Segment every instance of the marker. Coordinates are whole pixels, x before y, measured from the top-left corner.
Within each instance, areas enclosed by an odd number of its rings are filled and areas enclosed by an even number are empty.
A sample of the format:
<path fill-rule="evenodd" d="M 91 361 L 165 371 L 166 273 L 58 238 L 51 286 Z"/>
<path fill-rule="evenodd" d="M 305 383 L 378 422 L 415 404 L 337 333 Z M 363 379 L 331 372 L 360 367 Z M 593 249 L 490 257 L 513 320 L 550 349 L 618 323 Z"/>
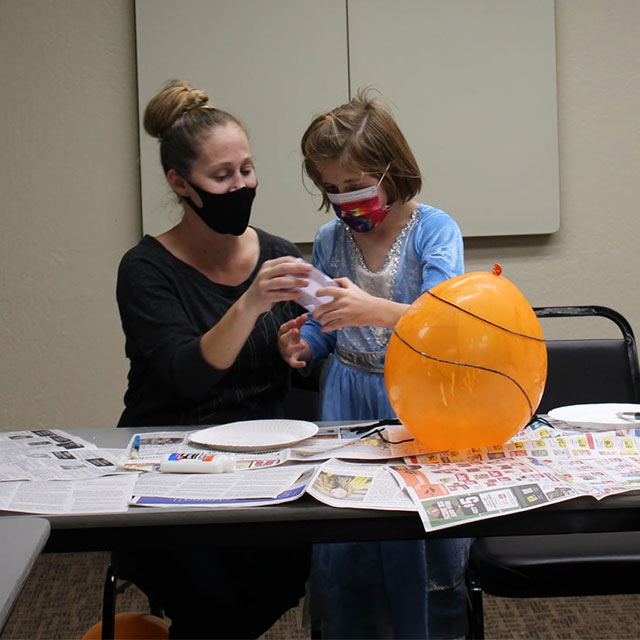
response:
<path fill-rule="evenodd" d="M 629 421 L 640 421 L 640 412 L 628 412 L 622 411 L 624 412 L 617 412 L 616 415 L 619 418 Z"/>
<path fill-rule="evenodd" d="M 130 454 L 130 458 L 132 458 L 136 459 L 139 457 L 140 441 L 140 435 L 135 435 Z"/>

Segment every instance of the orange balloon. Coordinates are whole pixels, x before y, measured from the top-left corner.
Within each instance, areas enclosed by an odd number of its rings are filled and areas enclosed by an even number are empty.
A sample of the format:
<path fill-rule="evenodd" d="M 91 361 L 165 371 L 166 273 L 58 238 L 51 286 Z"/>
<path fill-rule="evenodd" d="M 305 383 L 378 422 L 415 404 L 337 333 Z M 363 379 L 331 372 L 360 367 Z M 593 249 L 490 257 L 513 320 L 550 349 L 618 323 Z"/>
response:
<path fill-rule="evenodd" d="M 497 264 L 493 273 L 477 272 L 461 275 L 439 284 L 419 297 L 400 318 L 389 342 L 385 366 L 385 382 L 391 405 L 406 428 L 433 451 L 455 450 L 503 444 L 532 419 L 543 393 L 547 374 L 547 355 L 542 328 L 531 306 L 513 283 L 500 275 L 501 269 Z"/>
<path fill-rule="evenodd" d="M 115 640 L 122 639 L 161 640 L 169 637 L 169 623 L 165 620 L 149 614 L 134 612 L 118 613 L 115 618 L 114 635 Z M 102 638 L 102 622 L 98 622 L 85 633 L 81 640 L 96 640 Z"/>

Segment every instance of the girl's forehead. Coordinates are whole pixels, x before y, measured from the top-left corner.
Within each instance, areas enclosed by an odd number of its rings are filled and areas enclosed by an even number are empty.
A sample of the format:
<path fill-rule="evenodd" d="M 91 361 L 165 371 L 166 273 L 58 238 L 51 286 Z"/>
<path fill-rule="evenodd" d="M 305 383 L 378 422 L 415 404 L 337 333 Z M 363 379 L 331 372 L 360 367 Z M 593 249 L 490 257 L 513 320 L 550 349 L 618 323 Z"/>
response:
<path fill-rule="evenodd" d="M 317 162 L 317 168 L 324 182 L 339 182 L 358 181 L 362 179 L 365 174 L 361 169 L 354 166 L 346 164 L 337 160 L 325 160 Z"/>

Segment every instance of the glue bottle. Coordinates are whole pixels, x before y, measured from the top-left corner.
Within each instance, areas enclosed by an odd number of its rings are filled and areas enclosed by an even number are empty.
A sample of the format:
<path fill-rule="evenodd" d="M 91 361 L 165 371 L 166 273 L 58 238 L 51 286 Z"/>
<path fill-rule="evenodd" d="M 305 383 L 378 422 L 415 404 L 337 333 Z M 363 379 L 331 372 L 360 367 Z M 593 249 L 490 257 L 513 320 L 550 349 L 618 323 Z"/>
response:
<path fill-rule="evenodd" d="M 173 453 L 166 456 L 161 460 L 159 467 L 159 472 L 172 473 L 224 473 L 236 471 L 236 464 L 235 457 L 231 455 L 207 452 L 191 452 L 189 453 Z"/>

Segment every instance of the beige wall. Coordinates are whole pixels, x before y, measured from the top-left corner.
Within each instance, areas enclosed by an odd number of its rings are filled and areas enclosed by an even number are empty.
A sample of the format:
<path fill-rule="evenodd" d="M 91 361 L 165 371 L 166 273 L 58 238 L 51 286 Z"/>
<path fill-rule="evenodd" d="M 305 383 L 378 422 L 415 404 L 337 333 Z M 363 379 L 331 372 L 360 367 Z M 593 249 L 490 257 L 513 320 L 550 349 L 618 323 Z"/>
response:
<path fill-rule="evenodd" d="M 134 23 L 133 0 L 0 0 L 0 85 L 3 91 L 0 124 L 0 196 L 2 220 L 0 235 L 0 315 L 1 319 L 0 428 L 113 426 L 121 411 L 127 366 L 114 293 L 117 264 L 121 255 L 140 235 Z M 640 208 L 640 4 L 637 0 L 557 0 L 557 42 L 561 201 L 561 230 L 550 236 L 467 240 L 467 270 L 486 270 L 497 261 L 533 304 L 603 304 L 625 313 L 640 334 L 640 300 L 638 295 Z"/>
<path fill-rule="evenodd" d="M 2 364 L 0 368 L 0 424 L 1 428 L 43 426 L 73 427 L 113 425 L 119 415 L 127 368 L 115 299 L 115 271 L 121 254 L 136 241 L 140 230 L 137 140 L 136 81 L 134 45 L 134 16 L 132 0 L 0 0 L 0 84 L 2 94 L 0 126 L 1 272 Z"/>
<path fill-rule="evenodd" d="M 502 263 L 505 274 L 519 286 L 533 306 L 556 304 L 599 304 L 613 307 L 625 314 L 640 335 L 640 252 L 636 243 L 640 232 L 640 37 L 640 2 L 636 0 L 556 0 L 561 224 L 560 231 L 550 236 L 503 239 L 481 239 L 467 241 L 467 270 L 487 269 L 494 260 Z"/>

